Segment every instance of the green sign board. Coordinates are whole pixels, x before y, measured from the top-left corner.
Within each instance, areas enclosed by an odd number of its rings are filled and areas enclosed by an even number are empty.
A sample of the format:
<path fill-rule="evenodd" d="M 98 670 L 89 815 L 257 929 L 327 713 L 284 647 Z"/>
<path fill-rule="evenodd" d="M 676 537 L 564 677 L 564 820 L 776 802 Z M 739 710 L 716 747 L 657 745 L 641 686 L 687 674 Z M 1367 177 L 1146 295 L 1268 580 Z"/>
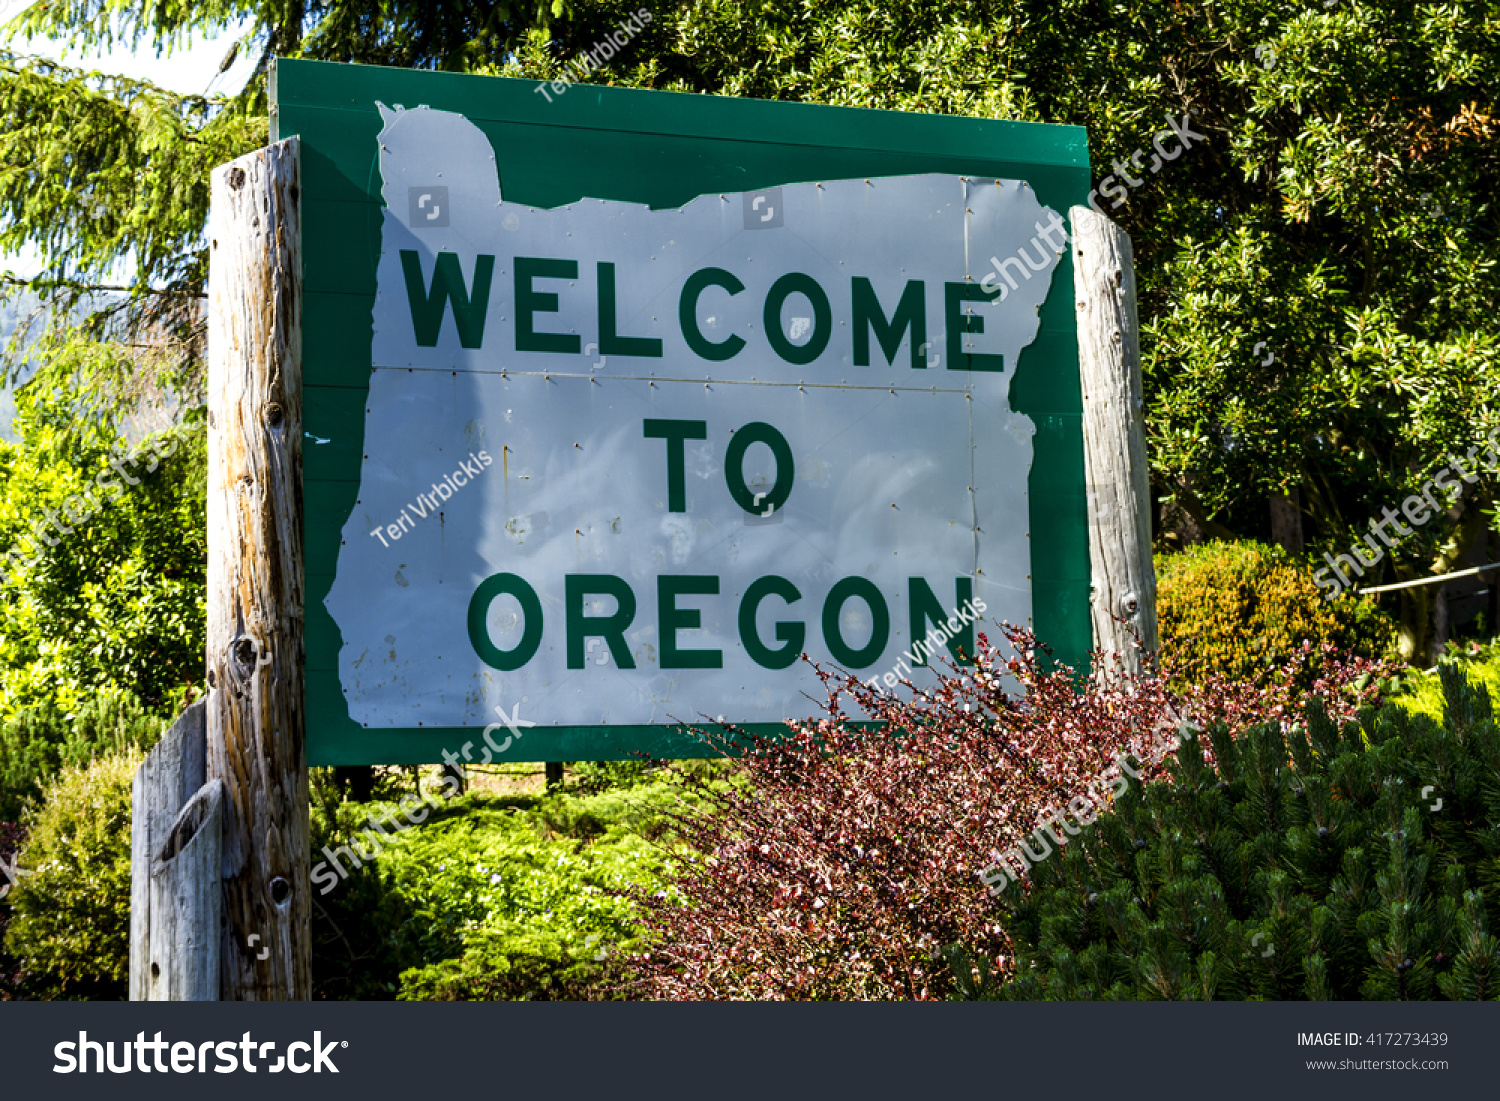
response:
<path fill-rule="evenodd" d="M 802 655 L 884 685 L 929 682 L 939 661 L 969 661 L 989 620 L 1029 624 L 1064 662 L 1083 667 L 1090 642 L 1088 528 L 1067 210 L 1090 192 L 1085 132 L 1076 128 L 584 86 L 544 98 L 534 82 L 280 60 L 273 79 L 273 139 L 298 135 L 302 146 L 304 455 L 308 760 L 314 764 L 583 759 L 706 755 L 712 748 L 684 725 L 722 720 L 764 734 L 821 711 L 821 685 Z"/>

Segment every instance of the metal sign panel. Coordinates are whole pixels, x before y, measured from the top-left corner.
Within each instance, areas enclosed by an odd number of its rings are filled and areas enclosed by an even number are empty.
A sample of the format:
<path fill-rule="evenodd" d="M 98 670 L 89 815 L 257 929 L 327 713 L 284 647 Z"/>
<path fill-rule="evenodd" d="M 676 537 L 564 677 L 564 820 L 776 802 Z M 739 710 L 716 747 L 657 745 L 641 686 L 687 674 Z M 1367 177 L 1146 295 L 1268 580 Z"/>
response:
<path fill-rule="evenodd" d="M 280 61 L 273 114 L 279 133 L 304 140 L 309 759 L 312 763 L 424 762 L 471 742 L 492 759 L 558 760 L 707 752 L 679 723 L 719 717 L 765 732 L 820 711 L 821 687 L 801 654 L 870 676 L 932 677 L 925 659 L 967 658 L 986 621 L 1029 623 L 1071 664 L 1086 661 L 1088 568 L 1077 366 L 1063 216 L 1089 185 L 1079 130 L 593 88 L 544 105 L 524 82 Z"/>

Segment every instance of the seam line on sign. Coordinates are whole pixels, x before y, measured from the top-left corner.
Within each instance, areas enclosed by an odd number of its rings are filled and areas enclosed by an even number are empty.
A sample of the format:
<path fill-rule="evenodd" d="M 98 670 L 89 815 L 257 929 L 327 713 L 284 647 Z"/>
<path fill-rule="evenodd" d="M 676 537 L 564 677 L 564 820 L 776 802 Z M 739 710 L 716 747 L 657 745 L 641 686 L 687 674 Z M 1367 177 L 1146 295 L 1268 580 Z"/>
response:
<path fill-rule="evenodd" d="M 969 493 L 973 542 L 972 576 L 975 596 L 978 596 L 979 565 L 981 551 L 980 526 L 978 522 L 977 473 L 975 462 L 977 446 L 974 422 L 974 401 L 971 393 L 967 404 L 970 466 Z M 1032 452 L 1032 462 L 1026 473 L 1026 486 L 1027 530 L 1031 529 L 1030 508 L 1032 496 L 1030 485 L 1031 468 L 1035 468 L 1035 438 L 1033 435 Z M 1028 563 L 1031 547 L 1027 545 Z"/>
<path fill-rule="evenodd" d="M 523 370 L 503 367 L 486 369 L 461 369 L 464 374 L 511 375 L 530 377 L 592 379 L 603 381 L 642 381 L 658 383 L 686 383 L 722 385 L 775 386 L 792 388 L 805 387 L 844 390 L 867 390 L 889 392 L 892 388 L 889 383 L 870 384 L 798 382 L 784 382 L 705 377 L 623 376 L 611 374 L 565 372 L 554 370 Z M 894 387 L 897 392 L 953 394 L 958 395 L 970 393 L 969 387 L 904 386 L 898 385 Z M 421 371 L 439 373 L 454 373 L 454 367 L 416 367 L 376 366 L 371 371 Z M 358 387 L 341 387 L 345 389 L 358 389 Z"/>
<path fill-rule="evenodd" d="M 576 124 L 544 121 L 540 118 L 534 120 L 507 115 L 485 113 L 469 114 L 455 108 L 424 104 L 432 109 L 463 115 L 465 119 L 482 130 L 485 123 L 497 126 L 522 127 L 534 129 L 577 131 L 589 134 L 605 133 L 653 138 L 693 139 L 726 141 L 741 140 L 752 140 L 759 144 L 789 151 L 813 148 L 856 153 L 881 153 L 909 156 L 915 153 L 926 157 L 947 159 L 971 166 L 982 159 L 993 165 L 1000 157 L 979 155 L 957 150 L 934 150 L 930 148 L 913 149 L 910 144 L 897 141 L 874 144 L 832 144 L 814 139 L 804 141 L 784 140 L 766 140 L 749 136 L 754 125 L 744 125 L 746 134 L 728 134 L 705 119 L 700 130 L 687 126 L 670 129 L 640 128 L 613 126 L 607 121 Z M 1005 156 L 1003 164 L 1068 169 L 1084 171 L 1088 169 L 1087 137 L 1080 137 L 1076 145 L 1042 134 L 1036 134 L 1037 140 L 1064 147 L 1060 153 L 1053 155 L 1071 158 L 1060 165 L 1057 159 L 1047 159 L 1046 152 L 1034 155 L 1010 153 Z M 300 102 L 294 98 L 291 102 L 278 104 L 282 111 L 312 111 L 345 112 L 358 118 L 349 120 L 368 123 L 368 114 L 359 108 Z M 892 179 L 897 176 L 929 174 L 958 175 L 966 174 L 980 178 L 1013 178 L 986 171 L 977 171 L 970 167 L 948 171 L 933 169 L 923 172 L 878 176 L 857 172 L 845 179 L 870 178 Z M 1031 127 L 1049 125 L 1066 126 L 1070 129 L 1081 130 L 1085 128 L 1060 124 L 1046 124 L 1025 122 L 1021 120 L 978 120 Z M 996 135 L 1013 142 L 1016 135 Z M 767 187 L 786 186 L 786 183 L 771 183 Z M 594 194 L 579 198 L 601 198 Z M 942 139 L 951 135 L 931 135 Z M 967 136 L 954 134 L 955 139 Z M 882 115 L 896 112 L 880 111 Z M 748 190 L 763 190 L 766 188 L 752 188 Z M 935 116 L 941 118 L 959 116 Z M 641 201 L 639 205 L 650 205 Z M 606 86 L 590 85 L 597 88 Z"/>

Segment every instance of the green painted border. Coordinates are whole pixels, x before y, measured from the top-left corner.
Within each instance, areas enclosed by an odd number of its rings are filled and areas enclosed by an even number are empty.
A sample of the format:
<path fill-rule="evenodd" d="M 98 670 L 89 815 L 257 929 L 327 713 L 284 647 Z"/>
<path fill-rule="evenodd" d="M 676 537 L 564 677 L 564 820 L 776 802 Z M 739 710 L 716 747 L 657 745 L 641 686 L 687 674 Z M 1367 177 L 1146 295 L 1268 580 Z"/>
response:
<path fill-rule="evenodd" d="M 278 59 L 271 76 L 271 139 L 301 136 L 304 227 L 304 428 L 329 446 L 304 440 L 303 506 L 306 576 L 307 760 L 312 765 L 433 763 L 468 740 L 482 746 L 479 728 L 365 728 L 350 719 L 337 672 L 341 636 L 322 603 L 331 588 L 342 528 L 356 502 L 371 361 L 372 309 L 382 220 L 376 145 L 381 123 L 375 102 L 462 112 L 502 151 L 502 187 L 507 200 L 550 209 L 588 196 L 674 208 L 705 192 L 750 190 L 816 179 L 941 172 L 1028 180 L 1042 203 L 1061 211 L 1087 202 L 1090 184 L 1086 131 L 1075 127 L 579 85 L 547 102 L 532 81 Z M 1067 251 L 1042 308 L 1038 338 L 1024 351 L 1011 389 L 1012 407 L 1031 416 L 1037 427 L 1030 478 L 1033 623 L 1060 662 L 1086 670 L 1092 637 L 1089 615 L 1090 569 L 1071 249 Z M 620 760 L 641 753 L 663 758 L 719 755 L 699 735 L 679 725 L 547 727 L 549 753 L 530 753 L 521 740 L 498 760 Z M 773 737 L 784 729 L 778 724 L 753 724 L 748 733 Z"/>

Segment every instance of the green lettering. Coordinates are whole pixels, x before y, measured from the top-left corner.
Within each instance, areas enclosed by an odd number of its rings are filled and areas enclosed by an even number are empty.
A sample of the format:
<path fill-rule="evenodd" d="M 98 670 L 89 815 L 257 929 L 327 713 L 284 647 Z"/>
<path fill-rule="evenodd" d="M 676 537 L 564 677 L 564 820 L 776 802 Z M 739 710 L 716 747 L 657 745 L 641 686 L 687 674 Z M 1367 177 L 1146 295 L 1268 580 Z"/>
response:
<path fill-rule="evenodd" d="M 812 362 L 825 350 L 832 333 L 832 313 L 827 296 L 818 283 L 805 273 L 793 272 L 782 276 L 775 281 L 768 292 L 763 309 L 763 320 L 767 338 L 773 349 L 784 361 L 797 365 L 804 365 Z M 795 293 L 801 294 L 809 300 L 814 314 L 813 333 L 805 345 L 793 344 L 782 329 L 781 308 L 786 298 Z"/>
<path fill-rule="evenodd" d="M 606 641 L 616 667 L 620 669 L 635 669 L 635 664 L 623 635 L 635 616 L 636 600 L 633 592 L 625 580 L 610 574 L 565 574 L 565 609 L 567 665 L 569 669 L 584 669 L 586 664 L 585 639 L 598 636 Z M 612 595 L 617 601 L 617 610 L 608 616 L 585 616 L 584 611 L 585 595 Z"/>
<path fill-rule="evenodd" d="M 504 671 L 512 671 L 525 665 L 536 653 L 543 636 L 543 609 L 537 594 L 527 582 L 516 574 L 502 572 L 487 577 L 474 591 L 468 609 L 467 624 L 470 641 L 479 657 L 490 667 Z M 520 642 L 512 650 L 504 651 L 494 645 L 488 627 L 488 612 L 494 600 L 499 596 L 507 593 L 515 597 L 520 604 L 525 625 Z"/>
<path fill-rule="evenodd" d="M 927 635 L 928 624 L 941 625 L 946 634 L 948 613 L 923 578 L 909 578 L 909 603 L 911 639 L 913 646 Z M 946 644 L 955 664 L 974 665 L 974 623 L 959 623 L 959 630 L 951 636 Z M 967 576 L 955 579 L 955 610 L 962 609 L 973 600 L 973 580 Z M 927 665 L 925 656 L 912 649 L 913 665 Z"/>
<path fill-rule="evenodd" d="M 784 436 L 771 425 L 761 422 L 751 422 L 734 433 L 726 450 L 725 473 L 727 487 L 733 499 L 743 510 L 760 515 L 768 515 L 785 504 L 792 490 L 795 477 L 795 465 L 792 451 Z M 776 480 L 770 492 L 758 494 L 752 492 L 743 480 L 743 460 L 746 450 L 755 442 L 762 442 L 770 447 L 776 462 Z"/>
<path fill-rule="evenodd" d="M 851 669 L 862 669 L 874 663 L 886 648 L 889 638 L 890 622 L 889 609 L 879 589 L 865 577 L 851 576 L 840 580 L 830 589 L 822 609 L 822 630 L 826 646 L 836 661 Z M 844 603 L 852 597 L 858 597 L 866 603 L 871 612 L 873 623 L 870 640 L 862 649 L 855 650 L 844 641 L 839 622 L 840 614 Z"/>
<path fill-rule="evenodd" d="M 887 322 L 870 280 L 863 277 L 853 277 L 852 284 L 853 363 L 858 366 L 870 366 L 870 335 L 872 330 L 889 364 L 893 365 L 903 332 L 910 330 L 910 366 L 914 369 L 925 369 L 927 365 L 920 348 L 926 343 L 925 283 L 914 279 L 907 282 L 893 317 Z"/>
<path fill-rule="evenodd" d="M 668 488 L 668 512 L 680 513 L 686 511 L 685 476 L 685 439 L 707 440 L 706 421 L 659 419 L 644 419 L 644 437 L 649 438 L 659 438 L 667 440 Z"/>
<path fill-rule="evenodd" d="M 534 314 L 540 312 L 558 312 L 560 298 L 556 293 L 536 291 L 531 284 L 535 278 L 576 279 L 578 275 L 578 263 L 574 260 L 547 258 L 515 257 L 515 273 L 516 347 L 519 351 L 530 351 L 578 354 L 582 348 L 580 338 L 577 334 L 540 333 L 535 331 Z"/>
<path fill-rule="evenodd" d="M 602 355 L 613 355 L 660 358 L 663 354 L 663 341 L 658 338 L 630 337 L 618 335 L 615 270 L 614 263 L 597 262 L 598 287 L 599 350 Z"/>
<path fill-rule="evenodd" d="M 676 597 L 686 595 L 717 595 L 720 590 L 720 578 L 710 575 L 658 575 L 658 611 L 662 669 L 717 669 L 723 667 L 722 650 L 686 650 L 678 647 L 677 631 L 689 629 L 701 629 L 701 609 L 681 609 L 676 606 Z"/>
<path fill-rule="evenodd" d="M 446 306 L 450 302 L 461 346 L 466 349 L 479 349 L 482 344 L 495 259 L 493 255 L 480 254 L 476 257 L 473 295 L 466 289 L 457 254 L 440 252 L 435 261 L 430 293 L 424 285 L 420 255 L 417 251 L 402 249 L 400 255 L 416 343 L 422 347 L 436 347 Z"/>
<path fill-rule="evenodd" d="M 735 275 L 721 268 L 709 267 L 695 272 L 685 281 L 679 301 L 679 322 L 685 340 L 691 350 L 701 358 L 716 362 L 729 360 L 745 346 L 745 339 L 733 333 L 724 340 L 716 343 L 708 340 L 700 331 L 697 324 L 697 304 L 699 296 L 709 286 L 719 286 L 733 295 L 744 291 L 744 285 Z"/>
<path fill-rule="evenodd" d="M 804 650 L 806 627 L 802 622 L 777 621 L 774 626 L 775 637 L 786 645 L 773 650 L 763 643 L 757 633 L 756 624 L 758 606 L 764 598 L 771 595 L 778 596 L 789 604 L 799 600 L 802 595 L 794 584 L 785 578 L 774 575 L 760 577 L 750 585 L 743 596 L 738 613 L 738 627 L 741 640 L 747 654 L 759 665 L 768 669 L 784 669 L 793 664 Z"/>
<path fill-rule="evenodd" d="M 964 312 L 964 303 L 977 301 L 988 302 L 992 299 L 980 284 L 948 281 L 945 285 L 945 321 L 947 333 L 948 368 L 981 371 L 1004 371 L 1003 356 L 999 354 L 971 353 L 964 352 L 962 338 L 965 333 L 981 334 L 984 330 L 983 316 Z"/>

